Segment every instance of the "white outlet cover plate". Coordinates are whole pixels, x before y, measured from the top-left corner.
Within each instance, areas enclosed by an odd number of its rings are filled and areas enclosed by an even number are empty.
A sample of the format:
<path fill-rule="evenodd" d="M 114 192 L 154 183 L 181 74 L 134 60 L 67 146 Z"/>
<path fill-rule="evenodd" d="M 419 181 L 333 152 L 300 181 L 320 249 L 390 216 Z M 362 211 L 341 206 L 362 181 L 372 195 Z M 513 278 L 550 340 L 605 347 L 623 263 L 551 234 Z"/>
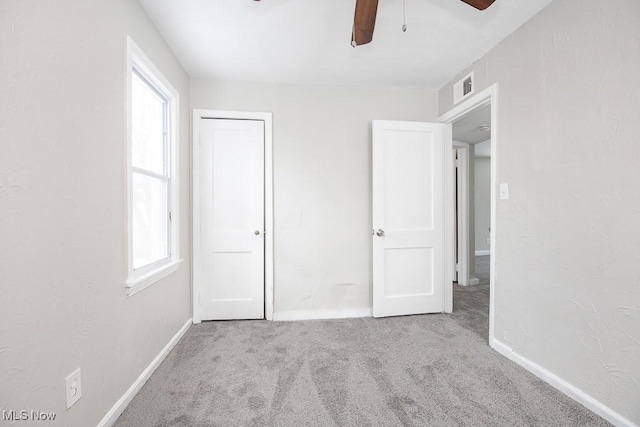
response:
<path fill-rule="evenodd" d="M 65 383 L 66 387 L 66 406 L 68 410 L 73 405 L 82 397 L 81 382 L 81 371 L 79 367 L 78 369 L 66 377 Z"/>

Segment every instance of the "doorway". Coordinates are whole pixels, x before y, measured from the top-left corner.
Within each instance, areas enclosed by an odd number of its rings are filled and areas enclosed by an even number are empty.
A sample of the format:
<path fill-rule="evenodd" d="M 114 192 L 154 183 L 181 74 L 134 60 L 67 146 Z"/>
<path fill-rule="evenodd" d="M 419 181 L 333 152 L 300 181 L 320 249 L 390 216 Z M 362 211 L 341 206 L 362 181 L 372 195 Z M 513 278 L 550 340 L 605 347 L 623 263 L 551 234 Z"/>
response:
<path fill-rule="evenodd" d="M 453 280 L 447 283 L 445 295 L 445 312 L 452 312 L 462 307 L 454 307 L 454 293 L 461 291 L 475 294 L 472 309 L 477 309 L 488 321 L 485 327 L 475 329 L 490 342 L 493 348 L 494 336 L 496 270 L 495 266 L 496 216 L 497 125 L 497 98 L 498 88 L 495 84 L 462 102 L 440 118 L 440 122 L 452 125 L 453 139 L 458 141 L 453 147 L 458 158 L 457 162 L 451 162 L 451 171 L 447 193 L 449 197 L 447 204 L 449 225 L 447 239 L 457 246 L 457 252 L 451 251 L 449 269 L 457 273 L 459 284 L 454 284 Z M 488 188 L 489 197 L 481 202 L 488 202 L 489 214 L 489 224 L 478 225 L 478 236 L 476 236 L 475 183 L 476 150 L 488 149 L 490 156 L 487 160 L 489 173 Z M 474 139 L 460 136 L 465 132 L 476 133 Z M 488 243 L 487 247 L 480 246 L 481 239 Z M 482 293 L 482 286 L 486 288 L 484 297 Z M 459 140 L 467 138 L 468 142 Z M 456 258 L 459 265 L 456 269 Z M 475 256 L 478 247 L 478 257 Z"/>
<path fill-rule="evenodd" d="M 452 124 L 453 144 L 457 149 L 458 159 L 456 163 L 456 218 L 458 225 L 455 244 L 461 251 L 455 254 L 458 260 L 457 268 L 460 272 L 458 279 L 453 285 L 454 315 L 465 327 L 488 341 L 490 286 L 490 241 L 488 241 L 490 230 L 490 140 L 491 136 L 490 121 L 491 117 L 490 106 L 488 105 L 471 112 Z"/>
<path fill-rule="evenodd" d="M 193 312 L 194 324 L 203 320 L 272 319 L 273 307 L 273 245 L 271 123 L 271 113 L 246 113 L 209 110 L 194 110 L 193 135 L 193 243 Z"/>

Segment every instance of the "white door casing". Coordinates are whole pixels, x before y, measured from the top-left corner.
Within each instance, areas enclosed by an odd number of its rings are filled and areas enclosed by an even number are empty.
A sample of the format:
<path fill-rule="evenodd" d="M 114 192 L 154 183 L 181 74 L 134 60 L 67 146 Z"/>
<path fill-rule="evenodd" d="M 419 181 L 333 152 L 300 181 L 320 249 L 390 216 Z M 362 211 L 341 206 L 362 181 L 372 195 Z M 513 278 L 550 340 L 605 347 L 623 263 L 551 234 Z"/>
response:
<path fill-rule="evenodd" d="M 260 120 L 238 120 L 202 118 L 199 127 L 199 159 L 193 159 L 200 163 L 200 284 L 199 311 L 201 320 L 246 319 L 264 319 L 265 261 L 265 139 L 265 122 Z"/>
<path fill-rule="evenodd" d="M 489 345 L 494 348 L 495 311 L 495 298 L 498 279 L 496 264 L 496 243 L 499 232 L 497 225 L 496 214 L 497 209 L 496 200 L 498 161 L 499 130 L 498 103 L 499 92 L 498 83 L 495 83 L 485 89 L 458 104 L 439 118 L 439 122 L 450 125 L 464 117 L 475 110 L 490 104 L 491 112 L 491 221 L 490 266 L 490 284 L 489 329 Z M 450 280 L 445 290 L 445 312 L 451 313 L 453 309 L 453 285 Z M 447 233 L 453 233 L 453 222 L 451 221 L 447 228 Z M 447 197 L 453 197 L 453 191 L 447 190 Z M 454 181 L 450 180 L 448 186 L 452 185 Z M 453 258 L 449 258 L 449 262 L 453 262 Z"/>
<path fill-rule="evenodd" d="M 453 204 L 452 208 L 454 213 L 453 222 L 454 220 L 452 247 L 453 245 L 453 253 L 452 255 L 454 260 L 452 272 L 454 282 L 458 281 L 458 257 L 457 253 L 458 247 L 458 232 L 457 207 L 458 209 L 457 197 L 453 197 Z M 455 147 L 453 150 L 453 177 L 452 177 L 454 184 L 453 188 L 456 196 L 458 192 L 458 182 L 457 178 L 458 168 L 458 151 Z"/>
<path fill-rule="evenodd" d="M 456 245 L 456 252 L 454 256 L 457 260 L 458 269 L 457 270 L 456 280 L 459 285 L 466 286 L 470 286 L 470 270 L 469 263 L 473 261 L 469 257 L 469 241 L 468 237 L 470 228 L 468 211 L 470 202 L 469 197 L 470 178 L 469 173 L 469 165 L 470 161 L 469 144 L 457 141 L 453 141 L 453 145 L 456 149 L 457 153 L 457 168 L 454 168 L 455 175 L 453 179 L 457 184 L 457 188 L 453 191 L 451 199 L 457 207 L 454 220 L 457 232 L 455 233 Z"/>
<path fill-rule="evenodd" d="M 451 153 L 450 129 L 450 125 L 412 122 L 380 121 L 375 120 L 373 127 L 373 317 L 443 312 L 444 306 L 445 256 L 445 205 L 444 176 L 445 148 Z"/>

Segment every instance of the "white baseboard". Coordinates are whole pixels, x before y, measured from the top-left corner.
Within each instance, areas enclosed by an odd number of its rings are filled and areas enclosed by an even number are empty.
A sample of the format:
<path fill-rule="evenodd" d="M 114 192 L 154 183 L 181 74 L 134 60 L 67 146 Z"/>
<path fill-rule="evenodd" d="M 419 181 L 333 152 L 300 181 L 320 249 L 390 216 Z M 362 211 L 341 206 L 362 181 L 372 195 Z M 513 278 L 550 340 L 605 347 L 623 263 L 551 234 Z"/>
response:
<path fill-rule="evenodd" d="M 518 364 L 569 397 L 581 404 L 593 412 L 616 426 L 625 427 L 638 427 L 637 425 L 581 390 L 534 362 L 517 353 L 510 347 L 494 338 L 493 343 L 493 348 L 502 355 Z"/>
<path fill-rule="evenodd" d="M 113 425 L 145 383 L 155 371 L 166 357 L 185 334 L 192 324 L 192 319 L 188 319 L 187 321 L 147 367 L 124 394 L 107 413 L 98 425 L 98 427 L 108 427 Z"/>
<path fill-rule="evenodd" d="M 479 279 L 474 277 L 475 278 L 471 278 L 468 283 L 462 283 L 458 282 L 459 285 L 461 286 L 468 287 L 472 286 L 479 285 L 480 282 Z"/>
<path fill-rule="evenodd" d="M 277 312 L 273 313 L 273 321 L 279 321 L 309 320 L 330 319 L 353 318 L 368 317 L 372 317 L 372 308 L 365 308 L 363 309 L 328 310 L 289 311 Z"/>
<path fill-rule="evenodd" d="M 490 250 L 479 250 L 475 251 L 475 256 L 485 256 L 490 255 Z"/>

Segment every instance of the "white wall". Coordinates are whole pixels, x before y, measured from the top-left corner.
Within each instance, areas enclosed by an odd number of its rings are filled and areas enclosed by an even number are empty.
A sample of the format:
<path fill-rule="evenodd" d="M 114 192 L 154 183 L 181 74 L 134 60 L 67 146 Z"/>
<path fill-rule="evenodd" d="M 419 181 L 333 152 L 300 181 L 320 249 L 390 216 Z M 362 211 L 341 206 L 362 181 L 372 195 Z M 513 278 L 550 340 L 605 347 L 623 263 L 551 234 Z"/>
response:
<path fill-rule="evenodd" d="M 96 425 L 190 316 L 189 79 L 136 0 L 57 1 L 1 0 L 0 7 L 0 219 L 0 409 L 57 411 L 56 425 L 71 426 Z M 181 158 L 181 253 L 185 261 L 179 271 L 128 299 L 125 295 L 126 264 L 125 205 L 125 68 L 127 32 L 150 57 L 181 94 L 180 154 Z M 65 410 L 64 377 L 80 365 L 82 369 L 82 398 L 70 411 Z"/>
<path fill-rule="evenodd" d="M 475 251 L 490 251 L 490 246 L 488 243 L 490 224 L 490 192 L 491 186 L 490 181 L 491 175 L 490 158 L 486 157 L 475 157 L 474 162 L 474 189 L 475 195 L 474 199 L 475 225 Z M 475 147 L 477 153 L 480 147 L 490 143 L 490 140 L 477 144 Z"/>
<path fill-rule="evenodd" d="M 557 0 L 473 65 L 477 92 L 495 82 L 499 83 L 498 176 L 498 182 L 510 183 L 510 201 L 498 201 L 496 239 L 496 339 L 634 422 L 640 424 L 640 263 L 640 199 L 637 192 L 640 179 L 640 78 L 640 3 L 636 0 Z M 444 113 L 452 107 L 452 82 L 439 91 L 439 113 Z"/>
<path fill-rule="evenodd" d="M 273 112 L 274 201 L 275 313 L 321 310 L 333 311 L 370 308 L 372 304 L 371 279 L 371 119 L 427 121 L 436 118 L 436 98 L 434 92 L 417 90 L 375 89 L 240 83 L 191 80 L 192 108 Z"/>

